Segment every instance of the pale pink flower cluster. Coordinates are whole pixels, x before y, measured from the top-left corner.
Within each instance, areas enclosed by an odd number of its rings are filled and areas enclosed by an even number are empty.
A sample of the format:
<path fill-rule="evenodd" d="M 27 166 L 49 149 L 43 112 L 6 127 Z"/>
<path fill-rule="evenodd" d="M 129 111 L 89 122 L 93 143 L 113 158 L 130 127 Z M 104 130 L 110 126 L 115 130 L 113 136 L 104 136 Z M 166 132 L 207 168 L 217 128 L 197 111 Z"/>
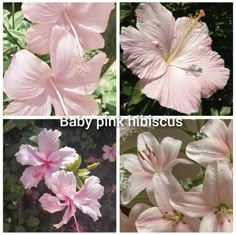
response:
<path fill-rule="evenodd" d="M 75 223 L 78 231 L 80 230 L 75 216 L 76 208 L 89 215 L 95 221 L 101 216 L 100 209 L 101 206 L 98 201 L 104 194 L 104 187 L 100 185 L 100 179 L 94 176 L 91 176 L 85 180 L 83 187 L 78 192 L 76 189 L 77 187 L 76 178 L 73 172 L 66 172 L 64 169 L 74 162 L 78 158 L 75 149 L 68 147 L 59 148 L 59 137 L 61 136 L 61 132 L 57 130 L 48 130 L 44 129 L 38 136 L 38 148 L 27 145 L 21 145 L 20 150 L 15 155 L 18 162 L 23 165 L 30 165 L 30 167 L 26 168 L 20 180 L 26 189 L 29 189 L 33 187 L 37 187 L 38 184 L 43 178 L 47 186 L 55 195 L 55 196 L 46 193 L 41 196 L 39 200 L 43 209 L 51 213 L 54 213 L 66 209 L 62 221 L 58 224 L 53 225 L 58 228 L 67 223 L 71 217 L 74 217 Z"/>
<path fill-rule="evenodd" d="M 8 106 L 4 112 L 5 115 L 38 115 L 36 116 L 49 115 L 52 113 L 52 105 L 56 115 L 97 115 L 99 110 L 96 101 L 88 95 L 96 90 L 102 67 L 107 61 L 106 54 L 102 52 L 99 53 L 91 59 L 88 59 L 85 54 L 85 50 L 104 48 L 104 40 L 101 35 L 106 29 L 108 22 L 110 13 L 114 6 L 114 3 L 22 3 L 22 10 L 26 19 L 35 23 L 26 33 L 27 50 L 21 50 L 15 54 L 9 67 L 4 76 L 3 87 L 4 91 L 9 98 L 13 100 Z M 31 52 L 41 55 L 49 53 L 51 67 L 33 54 Z"/>
<path fill-rule="evenodd" d="M 129 204 L 145 188 L 150 202 L 153 206 L 137 203 L 132 207 L 128 217 L 121 212 L 121 231 L 158 232 L 233 232 L 233 188 L 232 165 L 232 120 L 228 127 L 220 120 L 210 120 L 201 128 L 201 132 L 205 135 L 203 139 L 188 144 L 186 148 L 186 155 L 206 168 L 204 179 L 202 184 L 194 188 L 190 192 L 185 192 L 180 184 L 172 173 L 172 167 L 179 162 L 186 164 L 191 163 L 185 159 L 177 158 L 181 145 L 181 141 L 168 137 L 164 138 L 160 144 L 150 132 L 143 133 L 138 135 L 138 156 L 131 154 L 126 154 L 121 156 L 123 167 L 131 174 L 128 178 L 126 187 L 121 193 L 121 201 L 123 205 Z"/>
<path fill-rule="evenodd" d="M 109 160 L 110 162 L 114 162 L 116 159 L 116 144 L 114 143 L 111 147 L 107 145 L 104 145 L 102 148 L 103 152 L 104 150 L 103 159 L 105 160 Z"/>
<path fill-rule="evenodd" d="M 121 46 L 123 50 L 124 61 L 127 67 L 131 69 L 133 73 L 141 79 L 141 91 L 148 97 L 157 100 L 163 106 L 188 114 L 193 113 L 198 111 L 201 102 L 201 98 L 208 98 L 219 89 L 223 89 L 228 81 L 230 70 L 224 67 L 224 61 L 217 52 L 213 51 L 211 47 L 212 41 L 210 37 L 207 25 L 199 20 L 206 15 L 201 9 L 198 17 L 181 17 L 175 20 L 171 12 L 159 3 L 142 3 L 136 8 L 137 21 L 136 25 L 137 29 L 131 26 L 121 28 Z"/>

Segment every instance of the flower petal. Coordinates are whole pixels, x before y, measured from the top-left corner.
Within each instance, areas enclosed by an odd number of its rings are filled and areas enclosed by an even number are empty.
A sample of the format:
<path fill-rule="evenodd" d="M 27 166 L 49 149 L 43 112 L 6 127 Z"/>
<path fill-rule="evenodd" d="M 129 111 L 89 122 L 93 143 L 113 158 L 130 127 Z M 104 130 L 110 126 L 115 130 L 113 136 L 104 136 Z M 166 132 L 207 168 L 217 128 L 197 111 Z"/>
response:
<path fill-rule="evenodd" d="M 80 191 L 76 193 L 75 197 L 74 202 L 79 209 L 84 213 L 89 215 L 89 216 L 93 218 L 94 221 L 98 220 L 98 217 L 101 217 L 100 208 L 101 206 L 97 200 L 101 198 L 103 196 L 104 192 L 104 187 L 100 185 L 100 179 L 94 176 L 90 176 L 87 180 L 86 178 L 84 185 Z"/>
<path fill-rule="evenodd" d="M 36 24 L 29 28 L 26 33 L 25 38 L 27 45 L 27 49 L 34 53 L 41 55 L 43 55 L 49 53 L 49 43 L 51 35 L 53 24 Z"/>
<path fill-rule="evenodd" d="M 176 193 L 171 196 L 170 203 L 174 209 L 190 217 L 202 217 L 208 213 L 209 213 L 211 209 L 202 197 L 201 192 L 179 192 L 181 193 Z"/>
<path fill-rule="evenodd" d="M 165 107 L 171 108 L 180 112 L 188 114 L 193 113 L 198 111 L 201 99 L 201 87 L 199 81 L 198 81 L 185 71 L 181 69 L 175 67 L 169 66 L 166 74 L 162 77 L 158 79 L 152 81 L 144 80 L 141 81 L 141 85 L 142 91 L 147 97 L 158 100 L 161 105 Z"/>
<path fill-rule="evenodd" d="M 229 162 L 230 151 L 227 145 L 221 140 L 214 138 L 207 138 L 200 140 L 189 143 L 186 148 L 186 153 L 189 158 L 196 162 L 205 167 L 210 163 L 218 159 L 222 158 Z"/>
<path fill-rule="evenodd" d="M 174 222 L 170 220 L 167 220 L 163 219 L 163 215 L 157 207 L 153 207 L 153 208 L 148 209 L 141 214 L 136 221 L 136 227 L 138 232 L 143 232 L 141 233 L 150 232 L 174 232 L 174 226 L 171 225 L 175 223 Z"/>
<path fill-rule="evenodd" d="M 231 120 L 228 127 L 227 134 L 226 142 L 231 149 L 233 148 L 233 120 Z"/>
<path fill-rule="evenodd" d="M 174 36 L 175 20 L 171 12 L 159 3 L 154 2 L 156 3 L 143 3 L 138 6 L 136 10 L 137 18 L 137 28 L 153 42 L 154 44 L 159 45 L 162 55 L 162 57 L 166 59 L 169 55 L 171 44 L 172 41 Z"/>
<path fill-rule="evenodd" d="M 183 221 L 177 223 L 176 228 L 175 227 L 176 232 L 199 232 L 200 222 L 199 218 L 195 218 L 185 217 L 184 216 Z"/>
<path fill-rule="evenodd" d="M 220 159 L 210 163 L 207 168 L 206 171 L 203 183 L 203 195 L 204 199 L 209 205 L 214 206 L 218 205 L 220 203 L 226 204 L 227 206 L 232 207 L 233 201 L 233 183 L 232 174 L 226 161 L 222 159 Z"/>
<path fill-rule="evenodd" d="M 28 51 L 26 50 L 22 50 L 17 52 L 13 58 L 9 67 L 5 74 L 3 82 L 3 87 L 4 91 L 10 98 L 15 99 L 22 100 L 31 99 L 36 97 L 42 94 L 45 90 L 46 84 L 51 74 L 51 70 L 47 64 Z"/>
<path fill-rule="evenodd" d="M 140 163 L 137 156 L 133 154 L 123 154 L 125 155 L 121 155 L 121 163 L 123 164 L 124 168 L 128 170 L 131 173 L 144 172 L 145 174 L 145 172 Z"/>
<path fill-rule="evenodd" d="M 136 204 L 132 207 L 130 212 L 129 215 L 129 222 L 133 223 L 134 225 L 135 223 L 135 222 L 140 214 L 146 210 L 150 208 L 150 206 L 146 204 L 142 203 L 138 203 Z"/>
<path fill-rule="evenodd" d="M 136 172 L 129 176 L 128 180 L 128 184 L 126 188 L 121 193 L 121 200 L 123 205 L 125 205 L 127 204 L 136 196 L 143 190 L 148 187 L 152 186 L 152 174 L 147 173 L 143 172 Z"/>
<path fill-rule="evenodd" d="M 20 180 L 23 184 L 26 189 L 29 189 L 33 187 L 37 187 L 38 184 L 41 180 L 43 178 L 44 170 L 41 166 L 32 166 L 25 169 L 22 176 L 21 176 Z"/>
<path fill-rule="evenodd" d="M 39 201 L 41 204 L 42 208 L 50 213 L 55 213 L 55 212 L 63 210 L 65 207 L 65 205 L 60 203 L 60 201 L 56 197 L 49 195 L 51 194 L 45 193 L 44 192 L 43 196 L 40 197 Z"/>
<path fill-rule="evenodd" d="M 38 166 L 42 164 L 42 160 L 37 148 L 33 147 L 29 145 L 21 145 L 20 148 L 20 150 L 15 154 L 17 162 L 18 162 L 22 165 L 27 165 Z"/>
<path fill-rule="evenodd" d="M 61 136 L 61 132 L 57 130 L 48 130 L 44 128 L 40 133 L 38 136 L 38 142 L 39 150 L 42 154 L 43 153 L 48 156 L 52 153 L 59 149 L 59 137 Z"/>
<path fill-rule="evenodd" d="M 162 57 L 161 51 L 159 45 L 155 44 L 141 32 L 134 28 L 130 26 L 126 28 L 122 27 L 121 32 L 120 41 L 121 39 L 121 46 L 123 50 L 124 61 L 127 67 L 131 69 L 133 73 L 141 79 L 156 79 L 162 76 L 166 73 L 167 67 L 166 63 Z"/>
<path fill-rule="evenodd" d="M 220 222 L 218 217 L 219 216 L 215 214 L 214 211 L 211 211 L 211 212 L 204 216 L 202 220 L 201 221 L 200 228 L 199 232 L 221 232 L 219 231 L 218 230 L 219 225 L 220 227 Z"/>
<path fill-rule="evenodd" d="M 24 14 L 25 18 L 35 23 L 54 23 L 60 18 L 62 10 L 63 10 L 63 5 L 60 3 L 38 3 L 40 2 L 33 3 L 25 2 L 23 3 L 22 4 L 22 10 Z"/>

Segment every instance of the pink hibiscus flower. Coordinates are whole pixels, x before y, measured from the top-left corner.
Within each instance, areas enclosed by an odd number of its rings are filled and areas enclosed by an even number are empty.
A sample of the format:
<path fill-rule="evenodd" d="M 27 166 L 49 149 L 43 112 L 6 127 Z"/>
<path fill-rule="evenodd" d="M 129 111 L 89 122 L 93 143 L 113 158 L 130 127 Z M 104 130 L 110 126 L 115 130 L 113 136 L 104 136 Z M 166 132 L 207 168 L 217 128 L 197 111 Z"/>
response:
<path fill-rule="evenodd" d="M 121 194 L 121 200 L 123 205 L 127 204 L 139 193 L 146 188 L 147 194 L 153 192 L 153 182 L 152 177 L 158 172 L 165 170 L 171 171 L 174 166 L 179 163 L 188 164 L 193 164 L 189 160 L 181 158 L 177 159 L 180 149 L 182 142 L 179 140 L 174 139 L 170 137 L 165 137 L 160 144 L 152 134 L 148 132 L 143 133 L 138 135 L 137 148 L 138 146 L 138 156 L 131 154 L 125 154 L 121 156 L 121 161 L 125 169 L 127 169 L 131 174 L 128 179 L 128 183 L 127 187 L 123 190 Z"/>
<path fill-rule="evenodd" d="M 108 146 L 109 145 L 104 145 L 102 148 L 102 149 L 105 153 L 103 155 L 103 159 L 105 160 L 109 160 L 110 162 L 114 162 L 116 159 L 116 144 L 113 144 L 112 147 Z"/>
<path fill-rule="evenodd" d="M 26 34 L 26 40 L 28 49 L 37 54 L 47 54 L 50 50 L 50 43 L 53 26 L 58 25 L 63 27 L 73 35 L 80 52 L 81 57 L 84 53 L 84 50 L 90 49 L 90 50 L 104 47 L 104 40 L 100 33 L 103 33 L 106 29 L 111 11 L 114 7 L 114 3 L 71 3 L 23 3 L 22 8 L 25 18 L 37 24 L 31 27 Z"/>
<path fill-rule="evenodd" d="M 80 190 L 81 191 L 76 192 L 76 178 L 72 172 L 59 171 L 52 174 L 51 187 L 52 192 L 56 195 L 56 197 L 46 193 L 42 196 L 39 200 L 43 209 L 50 213 L 54 213 L 58 211 L 61 211 L 66 208 L 62 221 L 58 224 L 53 225 L 58 228 L 67 223 L 72 216 L 74 216 L 75 222 L 78 225 L 75 215 L 76 207 L 80 209 L 84 213 L 89 215 L 95 221 L 101 216 L 100 211 L 100 205 L 98 201 L 104 193 L 104 187 L 100 185 L 100 182 L 98 178 L 94 176 L 92 176 L 86 179 L 84 185 Z M 63 201 L 62 203 L 59 201 Z"/>
<path fill-rule="evenodd" d="M 15 100 L 8 105 L 4 113 L 6 115 L 33 115 L 42 116 L 51 114 L 52 104 L 56 115 L 96 115 L 98 112 L 98 106 L 95 100 L 87 95 L 92 93 L 96 88 L 100 75 L 102 66 L 107 60 L 105 53 L 96 54 L 90 61 L 81 61 L 81 58 L 77 56 L 75 42 L 72 36 L 64 29 L 56 25 L 52 30 L 51 36 L 53 39 L 50 45 L 51 69 L 47 64 L 31 53 L 26 50 L 22 50 L 16 53 L 12 60 L 11 64 L 5 74 L 3 82 L 3 88 L 8 97 Z"/>
<path fill-rule="evenodd" d="M 50 187 L 50 182 L 52 173 L 62 168 L 63 169 L 74 162 L 77 157 L 76 151 L 72 148 L 68 147 L 64 147 L 59 149 L 59 137 L 61 136 L 61 132 L 57 130 L 48 130 L 44 129 L 38 136 L 38 148 L 34 147 L 30 145 L 21 145 L 19 151 L 15 154 L 17 162 L 23 165 L 30 165 L 30 167 L 26 168 L 20 180 L 23 184 L 25 188 L 37 187 L 38 183 L 39 183 L 43 177 L 48 187 Z"/>
<path fill-rule="evenodd" d="M 142 3 L 136 8 L 137 20 L 137 29 L 130 26 L 122 28 L 121 37 L 121 44 L 124 54 L 124 61 L 128 67 L 133 71 L 133 73 L 141 79 L 141 87 L 142 91 L 147 97 L 158 100 L 161 105 L 188 114 L 199 111 L 201 97 L 208 98 L 219 89 L 223 89 L 229 78 L 229 70 L 224 67 L 224 62 L 216 52 L 212 51 L 211 46 L 212 41 L 208 34 L 208 29 L 206 24 L 199 21 L 206 14 L 201 9 L 199 16 L 195 18 L 188 17 L 182 17 L 175 20 L 171 12 L 164 7 L 159 3 Z"/>
<path fill-rule="evenodd" d="M 232 162 L 233 152 L 233 122 L 232 119 L 228 127 L 226 125 L 223 121 L 215 119 L 217 120 L 210 120 L 202 127 L 200 131 L 206 135 L 206 138 L 196 141 L 189 143 L 186 148 L 186 153 L 189 158 L 196 162 L 205 167 L 210 163 L 220 158 L 225 159 L 229 164 Z"/>
<path fill-rule="evenodd" d="M 175 210 L 171 205 L 169 201 L 170 197 L 175 193 L 179 192 L 183 192 L 182 187 L 172 174 L 168 171 L 162 171 L 153 176 L 154 193 L 155 199 L 154 204 L 155 202 L 156 207 L 152 207 L 146 210 L 142 213 L 140 215 L 137 219 L 135 224 L 138 232 L 198 232 L 200 222 L 198 218 L 191 218 L 186 216 L 185 212 L 180 213 L 180 212 Z"/>
<path fill-rule="evenodd" d="M 177 210 L 191 217 L 203 217 L 200 224 L 200 232 L 233 232 L 233 179 L 232 174 L 226 161 L 222 159 L 220 159 L 210 163 L 207 167 L 201 191 L 199 192 L 187 192 L 177 193 L 171 196 L 171 205 Z"/>

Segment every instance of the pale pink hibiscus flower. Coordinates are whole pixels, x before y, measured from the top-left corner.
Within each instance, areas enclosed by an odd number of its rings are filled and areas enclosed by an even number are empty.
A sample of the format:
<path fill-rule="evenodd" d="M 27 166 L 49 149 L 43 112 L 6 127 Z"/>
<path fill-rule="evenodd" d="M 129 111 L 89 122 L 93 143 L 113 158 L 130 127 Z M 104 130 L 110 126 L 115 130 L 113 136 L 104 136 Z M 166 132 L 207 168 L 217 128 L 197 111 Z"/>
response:
<path fill-rule="evenodd" d="M 155 199 L 154 203 L 157 207 L 152 207 L 146 210 L 142 213 L 140 215 L 137 219 L 135 224 L 138 232 L 144 232 L 142 233 L 149 232 L 198 232 L 199 228 L 200 220 L 197 218 L 191 218 L 187 216 L 184 212 L 181 213 L 172 207 L 169 201 L 170 197 L 175 193 L 179 192 L 183 192 L 182 187 L 172 174 L 168 171 L 161 171 L 163 172 L 156 173 L 153 177 L 154 193 Z"/>
<path fill-rule="evenodd" d="M 116 144 L 113 144 L 112 147 L 108 146 L 109 145 L 104 145 L 102 148 L 103 152 L 104 150 L 103 159 L 105 160 L 109 160 L 110 162 L 114 162 L 116 159 Z"/>
<path fill-rule="evenodd" d="M 103 64 L 107 61 L 106 55 L 103 53 L 96 54 L 90 61 L 82 61 L 76 52 L 77 48 L 73 37 L 64 29 L 58 26 L 54 26 L 51 36 L 53 39 L 50 45 L 51 69 L 47 64 L 31 53 L 26 50 L 22 50 L 16 53 L 12 60 L 11 64 L 5 74 L 3 82 L 3 88 L 8 97 L 14 100 L 8 106 L 4 112 L 5 115 L 29 115 L 46 116 L 50 115 L 53 107 L 56 115 L 97 115 L 98 111 L 98 106 L 95 100 L 88 96 L 96 89 Z"/>
<path fill-rule="evenodd" d="M 199 111 L 201 97 L 208 98 L 219 89 L 223 89 L 229 78 L 229 70 L 224 67 L 224 62 L 218 54 L 211 49 L 212 39 L 209 37 L 207 25 L 199 20 L 206 15 L 201 9 L 199 16 L 195 18 L 187 17 L 182 17 L 175 20 L 171 12 L 159 3 L 142 3 L 136 8 L 137 20 L 137 29 L 130 26 L 121 28 L 121 46 L 123 50 L 124 60 L 127 67 L 131 69 L 133 73 L 141 79 L 141 87 L 142 91 L 147 97 L 158 100 L 161 105 L 188 114 Z"/>
<path fill-rule="evenodd" d="M 200 224 L 200 232 L 233 232 L 233 179 L 232 174 L 226 161 L 222 159 L 220 159 L 210 163 L 207 167 L 202 187 L 202 191 L 198 192 L 191 192 L 177 193 L 171 196 L 171 205 L 177 210 L 191 217 L 203 217 Z"/>
<path fill-rule="evenodd" d="M 29 189 L 33 187 L 37 187 L 38 183 L 44 178 L 46 183 L 49 188 L 50 186 L 50 182 L 52 173 L 59 170 L 65 168 L 74 162 L 77 158 L 77 154 L 74 148 L 67 147 L 59 148 L 59 137 L 61 136 L 61 132 L 57 130 L 48 130 L 44 129 L 38 136 L 38 148 L 34 147 L 30 145 L 24 145 L 26 144 L 20 146 L 20 150 L 15 154 L 17 162 L 23 165 L 30 165 L 30 167 L 26 168 L 20 180 L 23 183 L 24 187 Z"/>
<path fill-rule="evenodd" d="M 205 167 L 211 162 L 220 158 L 225 159 L 229 164 L 232 162 L 233 152 L 233 123 L 232 119 L 227 128 L 226 124 L 221 120 L 216 120 L 210 120 L 199 130 L 207 137 L 200 140 L 189 143 L 186 148 L 186 153 L 189 158 L 196 162 Z"/>
<path fill-rule="evenodd" d="M 100 208 L 101 206 L 98 201 L 104 194 L 104 187 L 100 185 L 100 181 L 96 176 L 91 176 L 85 180 L 83 187 L 77 192 L 76 189 L 76 180 L 75 175 L 71 172 L 59 171 L 52 174 L 51 187 L 52 192 L 57 196 L 53 196 L 47 193 L 44 194 L 39 200 L 43 209 L 51 213 L 64 210 L 66 208 L 62 221 L 58 224 L 53 225 L 57 228 L 59 228 L 63 225 L 68 223 L 69 219 L 73 216 L 77 227 L 77 231 L 79 231 L 79 227 L 75 215 L 76 207 L 86 214 L 93 218 L 94 221 L 98 220 L 98 217 L 101 217 Z"/>
<path fill-rule="evenodd" d="M 53 26 L 58 25 L 64 27 L 67 31 L 71 33 L 76 41 L 81 57 L 84 53 L 84 50 L 90 49 L 90 50 L 104 47 L 104 40 L 101 34 L 105 31 L 108 24 L 109 16 L 114 7 L 114 3 L 66 3 L 23 3 L 22 8 L 25 18 L 37 24 L 31 27 L 26 34 L 26 40 L 28 49 L 37 54 L 47 54 L 50 50 L 50 41 L 54 39 L 51 37 Z"/>
<path fill-rule="evenodd" d="M 138 135 L 137 148 L 138 146 L 138 156 L 131 154 L 125 154 L 121 156 L 121 162 L 124 168 L 131 173 L 128 179 L 127 186 L 121 193 L 121 200 L 123 205 L 127 204 L 144 189 L 149 193 L 153 192 L 153 184 L 152 179 L 155 174 L 160 171 L 166 170 L 171 171 L 174 166 L 179 163 L 188 164 L 192 164 L 192 162 L 186 159 L 180 158 L 177 159 L 180 149 L 182 142 L 170 137 L 165 137 L 160 144 L 152 134 L 148 132 L 143 133 Z"/>

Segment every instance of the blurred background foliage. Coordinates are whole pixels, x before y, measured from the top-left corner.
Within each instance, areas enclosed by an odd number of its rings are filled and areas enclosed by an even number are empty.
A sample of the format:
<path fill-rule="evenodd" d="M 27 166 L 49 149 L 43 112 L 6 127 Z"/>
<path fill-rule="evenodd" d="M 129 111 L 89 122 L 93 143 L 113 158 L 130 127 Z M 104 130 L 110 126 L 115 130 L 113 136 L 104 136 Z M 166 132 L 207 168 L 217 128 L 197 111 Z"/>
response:
<path fill-rule="evenodd" d="M 116 115 L 116 68 L 115 64 L 116 56 L 116 9 L 113 9 L 111 13 L 108 25 L 106 31 L 102 34 L 105 40 L 105 47 L 101 51 L 104 51 L 106 53 L 109 60 L 103 67 L 101 76 L 101 80 L 96 91 L 92 95 L 96 100 L 99 106 L 100 110 L 99 115 Z M 18 51 L 22 49 L 26 48 L 25 33 L 32 23 L 25 19 L 23 14 L 21 10 L 21 3 L 4 3 L 3 6 L 3 72 L 5 73 L 9 66 L 11 62 L 12 56 Z M 45 55 L 41 56 L 35 55 L 37 56 L 48 64 L 50 65 L 50 55 Z M 11 101 L 4 93 L 3 105 L 5 109 Z M 91 57 L 92 57 L 101 50 L 96 50 L 92 51 L 88 51 L 86 54 Z M 104 89 L 100 86 L 105 83 L 106 85 L 106 89 Z"/>
<path fill-rule="evenodd" d="M 233 111 L 232 109 L 233 95 L 233 31 L 233 4 L 231 3 L 161 3 L 172 12 L 175 18 L 191 15 L 196 15 L 201 8 L 205 11 L 206 15 L 202 20 L 207 24 L 211 38 L 213 39 L 212 48 L 213 50 L 218 52 L 225 61 L 225 67 L 230 69 L 230 77 L 226 86 L 223 90 L 218 91 L 208 99 L 202 99 L 202 104 L 199 112 L 193 115 L 232 115 Z M 131 70 L 127 68 L 123 61 L 123 53 L 121 49 L 120 74 L 121 79 L 120 82 L 121 91 L 120 100 L 120 111 L 121 115 L 179 115 L 183 115 L 183 114 L 171 109 L 163 107 L 157 101 L 148 98 L 143 94 L 141 92 L 139 84 L 139 78 L 134 75 Z M 120 27 L 124 27 L 131 26 L 136 27 L 136 19 L 135 10 L 140 3 L 121 3 L 120 8 Z"/>
<path fill-rule="evenodd" d="M 33 188 L 29 190 L 25 190 L 22 184 L 19 180 L 24 170 L 28 166 L 23 166 L 16 162 L 15 152 L 18 152 L 20 145 L 25 144 L 34 145 L 32 136 L 37 136 L 43 128 L 50 129 L 59 129 L 62 133 L 60 138 L 62 147 L 68 146 L 76 149 L 77 153 L 82 156 L 82 163 L 80 168 L 85 168 L 90 164 L 97 162 L 101 164 L 96 168 L 91 170 L 91 174 L 100 178 L 101 183 L 104 187 L 104 195 L 100 201 L 102 217 L 98 221 L 93 222 L 92 218 L 77 209 L 76 216 L 81 227 L 81 231 L 88 232 L 112 232 L 116 231 L 116 162 L 110 162 L 102 158 L 103 152 L 102 148 L 105 144 L 112 147 L 116 140 L 116 130 L 112 127 L 104 127 L 96 130 L 96 121 L 93 121 L 91 126 L 88 131 L 81 127 L 60 127 L 60 120 L 4 120 L 4 133 L 3 176 L 3 190 L 4 194 L 3 201 L 4 208 L 3 227 L 4 232 L 71 232 L 76 231 L 73 218 L 71 218 L 67 225 L 63 226 L 58 230 L 53 227 L 53 224 L 61 222 L 64 211 L 51 214 L 43 210 L 38 200 L 45 192 L 54 194 L 48 190 L 43 181 L 40 182 L 37 188 Z"/>

